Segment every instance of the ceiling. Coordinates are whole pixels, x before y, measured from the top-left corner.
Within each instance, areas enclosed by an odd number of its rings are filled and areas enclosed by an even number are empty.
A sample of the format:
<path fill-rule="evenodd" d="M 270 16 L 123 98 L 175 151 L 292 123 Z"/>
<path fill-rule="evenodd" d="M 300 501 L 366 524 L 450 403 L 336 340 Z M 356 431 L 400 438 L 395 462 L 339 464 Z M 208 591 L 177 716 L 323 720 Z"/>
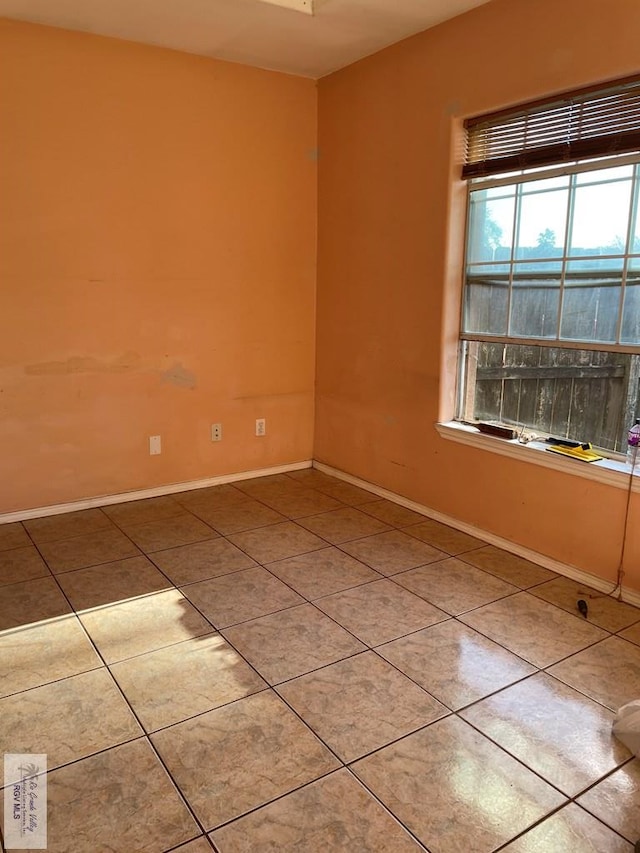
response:
<path fill-rule="evenodd" d="M 484 4 L 490 0 L 0 0 L 0 16 L 145 43 L 312 78 L 319 78 L 402 39 Z"/>

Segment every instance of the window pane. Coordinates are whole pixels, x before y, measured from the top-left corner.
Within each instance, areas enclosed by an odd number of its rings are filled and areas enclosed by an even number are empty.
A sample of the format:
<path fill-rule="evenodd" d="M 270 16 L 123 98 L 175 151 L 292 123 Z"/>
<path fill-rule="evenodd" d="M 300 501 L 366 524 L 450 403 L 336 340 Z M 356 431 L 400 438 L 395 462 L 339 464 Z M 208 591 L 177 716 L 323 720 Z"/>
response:
<path fill-rule="evenodd" d="M 557 337 L 560 288 L 560 277 L 559 264 L 548 264 L 547 269 L 536 273 L 514 272 L 511 306 L 511 312 L 509 334 L 518 337 L 529 337 L 552 338 Z M 544 264 L 540 263 L 536 268 L 544 268 Z"/>
<path fill-rule="evenodd" d="M 634 192 L 632 218 L 632 233 L 630 243 L 630 251 L 637 253 L 640 253 L 640 221 L 638 208 L 640 183 L 637 176 L 634 185 Z M 640 267 L 638 259 L 634 259 L 633 263 Z M 638 167 L 636 164 L 636 177 L 638 174 Z"/>
<path fill-rule="evenodd" d="M 483 261 L 506 261 L 510 259 L 515 205 L 515 195 L 513 187 L 505 188 L 509 194 L 500 198 L 486 198 L 486 191 L 476 191 L 471 194 L 470 202 L 467 262 L 472 263 Z"/>
<path fill-rule="evenodd" d="M 575 262 L 572 271 L 566 273 L 560 337 L 567 340 L 599 341 L 611 343 L 616 341 L 616 337 L 621 289 L 621 278 L 619 274 L 603 272 L 600 274 L 590 271 L 591 262 L 585 262 L 584 269 L 580 269 L 580 264 Z"/>
<path fill-rule="evenodd" d="M 625 290 L 621 339 L 622 343 L 640 345 L 640 277 L 637 273 L 634 277 L 628 274 Z"/>
<path fill-rule="evenodd" d="M 631 186 L 631 180 L 621 182 L 577 187 L 575 195 L 572 230 L 568 254 L 574 257 L 594 256 L 625 253 Z"/>
<path fill-rule="evenodd" d="M 522 183 L 522 191 L 523 195 L 543 190 L 567 188 L 569 185 L 569 176 L 564 175 L 562 176 L 545 179 L 542 178 L 537 180 Z"/>
<path fill-rule="evenodd" d="M 568 198 L 568 189 L 524 194 L 521 200 L 516 255 L 517 259 L 560 258 L 564 253 L 564 246 Z"/>
<path fill-rule="evenodd" d="M 632 177 L 634 166 L 633 164 L 626 164 L 626 165 L 580 173 L 576 174 L 576 183 L 580 185 L 591 184 L 599 182 L 608 182 Z"/>
<path fill-rule="evenodd" d="M 504 265 L 495 272 L 480 272 L 468 274 L 465 295 L 463 328 L 466 332 L 475 333 L 505 335 L 507 331 L 507 322 L 509 279 L 509 265 Z"/>
<path fill-rule="evenodd" d="M 587 259 L 582 258 L 579 260 L 569 260 L 567 263 L 567 273 L 594 272 L 598 271 L 604 274 L 607 272 L 616 273 L 619 279 L 624 266 L 624 256 L 602 258 L 598 256 L 594 256 Z"/>
<path fill-rule="evenodd" d="M 496 421 L 529 429 L 540 435 L 552 435 L 582 442 L 589 441 L 596 447 L 618 452 L 626 452 L 626 432 L 634 416 L 632 394 L 640 375 L 640 356 L 606 352 L 468 341 L 465 345 L 467 372 L 464 398 L 467 408 L 459 414 L 467 421 Z"/>

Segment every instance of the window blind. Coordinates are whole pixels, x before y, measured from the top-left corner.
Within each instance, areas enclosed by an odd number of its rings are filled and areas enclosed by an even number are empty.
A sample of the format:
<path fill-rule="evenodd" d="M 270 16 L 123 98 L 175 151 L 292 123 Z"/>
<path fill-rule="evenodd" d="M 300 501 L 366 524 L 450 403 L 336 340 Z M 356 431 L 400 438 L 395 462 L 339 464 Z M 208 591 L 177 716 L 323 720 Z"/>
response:
<path fill-rule="evenodd" d="M 640 79 L 635 78 L 608 84 L 603 87 L 566 93 L 546 102 L 537 101 L 509 110 L 470 118 L 465 121 L 466 137 L 466 156 L 462 174 L 463 178 L 479 177 L 618 154 L 640 151 Z"/>

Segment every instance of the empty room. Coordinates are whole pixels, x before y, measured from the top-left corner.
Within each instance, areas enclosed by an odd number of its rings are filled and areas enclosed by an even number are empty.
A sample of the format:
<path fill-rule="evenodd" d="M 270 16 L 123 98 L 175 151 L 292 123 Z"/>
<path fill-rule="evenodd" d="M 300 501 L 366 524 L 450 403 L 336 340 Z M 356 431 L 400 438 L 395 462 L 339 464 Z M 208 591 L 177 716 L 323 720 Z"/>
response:
<path fill-rule="evenodd" d="M 0 850 L 48 850 L 52 853 L 331 853 L 634 853 L 640 843 L 640 6 L 631 0 L 223 0 L 0 0 Z"/>

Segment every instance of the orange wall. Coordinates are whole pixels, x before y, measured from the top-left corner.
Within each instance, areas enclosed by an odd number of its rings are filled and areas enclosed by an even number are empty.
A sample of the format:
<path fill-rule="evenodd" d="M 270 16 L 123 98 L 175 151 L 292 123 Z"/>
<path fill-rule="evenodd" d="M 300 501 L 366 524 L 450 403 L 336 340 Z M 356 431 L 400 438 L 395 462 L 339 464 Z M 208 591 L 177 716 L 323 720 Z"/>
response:
<path fill-rule="evenodd" d="M 624 491 L 442 440 L 434 431 L 434 421 L 452 416 L 464 204 L 461 199 L 459 139 L 462 118 L 570 88 L 638 72 L 640 65 L 640 5 L 634 0 L 612 0 L 604 7 L 600 0 L 498 0 L 399 44 L 320 81 L 319 89 L 319 215 L 317 337 L 316 458 L 437 510 L 549 556 L 612 580 L 619 560 L 625 496 Z M 640 494 L 635 494 L 627 563 L 629 585 L 640 590 Z"/>
<path fill-rule="evenodd" d="M 126 42 L 0 20 L 0 512 L 310 459 L 312 455 L 316 252 L 316 85 L 311 81 Z M 163 455 L 149 457 L 148 436 L 162 435 Z M 210 423 L 223 422 L 223 442 L 210 442 Z M 266 417 L 268 436 L 255 438 L 255 418 Z"/>

